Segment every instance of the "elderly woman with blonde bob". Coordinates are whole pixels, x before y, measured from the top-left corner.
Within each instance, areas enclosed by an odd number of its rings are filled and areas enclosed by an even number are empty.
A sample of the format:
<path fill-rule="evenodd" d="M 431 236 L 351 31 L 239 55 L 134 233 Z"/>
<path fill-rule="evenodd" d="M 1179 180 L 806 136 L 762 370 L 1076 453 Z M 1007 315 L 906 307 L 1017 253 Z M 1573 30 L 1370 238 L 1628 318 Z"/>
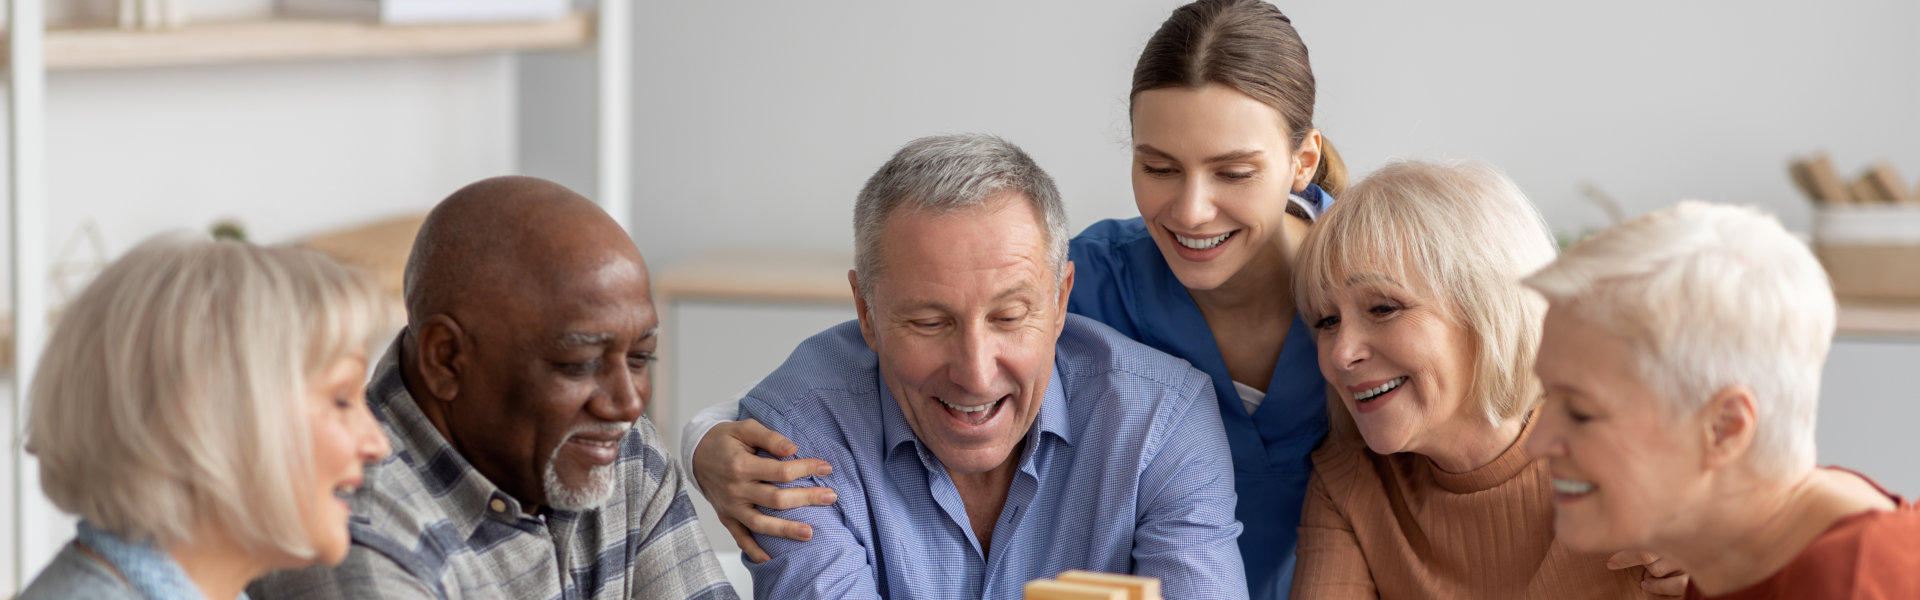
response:
<path fill-rule="evenodd" d="M 1541 217 L 1511 180 L 1485 163 L 1392 163 L 1356 185 L 1304 240 L 1294 285 L 1303 319 L 1313 327 L 1322 372 L 1336 401 L 1333 432 L 1313 455 L 1314 471 L 1303 512 L 1294 593 L 1296 598 L 1642 598 L 1646 568 L 1609 569 L 1608 555 L 1577 553 L 1555 541 L 1547 469 L 1524 450 L 1540 388 L 1531 371 L 1545 305 L 1518 280 L 1553 259 L 1556 246 Z M 1652 583 L 1677 587 L 1683 583 L 1655 578 Z"/>
<path fill-rule="evenodd" d="M 20 598 L 237 598 L 250 580 L 273 569 L 340 562 L 348 550 L 348 507 L 342 496 L 356 489 L 363 464 L 385 456 L 389 444 L 363 400 L 366 359 L 374 333 L 386 323 L 386 305 L 372 279 L 306 250 L 162 237 L 146 241 L 109 267 L 68 307 L 53 333 L 31 388 L 27 446 L 39 457 L 42 488 L 55 506 L 81 517 L 77 535 L 33 581 Z"/>
<path fill-rule="evenodd" d="M 1862 475 L 1840 469 L 1815 467 L 1814 425 L 1821 375 L 1835 326 L 1836 304 L 1824 272 L 1807 248 L 1773 219 L 1750 209 L 1688 201 L 1596 234 L 1526 281 L 1551 303 L 1535 368 L 1546 388 L 1546 401 L 1528 449 L 1545 458 L 1553 478 L 1558 536 L 1570 547 L 1596 552 L 1646 548 L 1692 573 L 1687 597 L 1746 598 L 1920 598 L 1920 511 Z"/>

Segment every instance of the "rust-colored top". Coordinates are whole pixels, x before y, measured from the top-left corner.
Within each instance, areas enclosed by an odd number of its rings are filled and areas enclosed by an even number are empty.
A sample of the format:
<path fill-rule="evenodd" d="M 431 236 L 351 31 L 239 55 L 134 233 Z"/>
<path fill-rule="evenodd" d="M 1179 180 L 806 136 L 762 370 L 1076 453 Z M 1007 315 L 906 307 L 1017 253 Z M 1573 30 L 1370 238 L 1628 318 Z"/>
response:
<path fill-rule="evenodd" d="M 1533 428 L 1531 417 L 1513 445 L 1487 465 L 1466 473 L 1446 473 L 1425 456 L 1411 453 L 1376 455 L 1356 435 L 1333 433 L 1313 455 L 1314 471 L 1305 502 L 1292 598 L 1304 600 L 1357 598 L 1408 599 L 1612 599 L 1648 597 L 1639 585 L 1645 568 L 1607 569 L 1607 555 L 1576 553 L 1555 542 L 1554 511 L 1547 467 L 1524 452 L 1524 441 Z"/>
<path fill-rule="evenodd" d="M 1721 596 L 1705 596 L 1690 584 L 1685 595 L 1687 599 L 1743 600 L 1812 598 L 1838 600 L 1904 600 L 1920 598 L 1920 507 L 1888 492 L 1876 482 L 1861 475 L 1898 505 L 1897 510 L 1870 510 L 1840 518 L 1784 567 L 1765 580 L 1743 589 Z"/>

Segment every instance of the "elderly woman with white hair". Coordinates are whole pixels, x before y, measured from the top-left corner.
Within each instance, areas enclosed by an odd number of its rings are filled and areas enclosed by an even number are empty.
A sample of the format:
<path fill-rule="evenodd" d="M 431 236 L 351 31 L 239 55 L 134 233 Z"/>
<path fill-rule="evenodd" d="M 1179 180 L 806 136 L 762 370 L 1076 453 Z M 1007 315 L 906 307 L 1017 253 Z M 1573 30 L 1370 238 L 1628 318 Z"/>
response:
<path fill-rule="evenodd" d="M 1302 316 L 1313 328 L 1321 370 L 1337 403 L 1331 435 L 1313 455 L 1314 471 L 1303 513 L 1294 592 L 1296 598 L 1637 598 L 1647 595 L 1643 579 L 1660 591 L 1677 593 L 1684 576 L 1656 577 L 1638 564 L 1610 570 L 1608 555 L 1576 552 L 1555 541 L 1550 487 L 1545 467 L 1525 450 L 1540 389 L 1531 369 L 1545 305 L 1517 280 L 1553 259 L 1556 245 L 1538 213 L 1510 179 L 1485 163 L 1401 163 L 1386 166 L 1356 185 L 1304 240 L 1294 285 Z"/>
<path fill-rule="evenodd" d="M 1528 450 L 1546 459 L 1554 481 L 1557 536 L 1571 547 L 1597 553 L 1641 548 L 1691 572 L 1690 598 L 1920 598 L 1920 511 L 1857 472 L 1815 466 L 1814 425 L 1822 370 L 1835 328 L 1835 301 L 1824 272 L 1806 247 L 1771 218 L 1751 209 L 1687 201 L 1598 233 L 1525 281 L 1550 301 L 1536 369 L 1546 389 L 1545 404 Z"/>
<path fill-rule="evenodd" d="M 273 569 L 340 562 L 349 550 L 348 505 L 343 498 L 358 486 L 363 464 L 386 456 L 389 442 L 363 400 L 369 342 L 387 322 L 387 304 L 371 277 L 305 250 L 163 236 L 143 243 L 103 271 L 69 307 L 53 332 L 31 388 L 28 427 L 28 447 L 39 458 L 42 488 L 54 505 L 81 518 L 76 537 L 26 589 L 21 598 L 229 599 L 239 597 L 248 581 Z"/>

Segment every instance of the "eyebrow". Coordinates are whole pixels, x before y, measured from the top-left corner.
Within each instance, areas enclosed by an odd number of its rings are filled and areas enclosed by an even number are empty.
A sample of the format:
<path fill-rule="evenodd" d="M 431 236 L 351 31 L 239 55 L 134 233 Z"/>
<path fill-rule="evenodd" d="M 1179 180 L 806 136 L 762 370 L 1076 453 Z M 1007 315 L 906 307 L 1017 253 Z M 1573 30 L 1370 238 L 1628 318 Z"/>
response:
<path fill-rule="evenodd" d="M 563 347 L 584 346 L 596 346 L 608 344 L 615 339 L 615 334 L 607 332 L 570 332 L 559 337 L 558 344 Z M 642 341 L 653 338 L 657 335 L 658 327 L 647 329 L 637 340 Z"/>
<path fill-rule="evenodd" d="M 1242 149 L 1228 152 L 1208 158 L 1202 161 L 1205 164 L 1210 164 L 1243 160 L 1254 158 L 1263 155 L 1265 151 L 1252 149 Z M 1133 147 L 1136 152 L 1153 155 L 1170 160 L 1177 160 L 1173 155 L 1147 144 L 1140 144 Z"/>
<path fill-rule="evenodd" d="M 603 345 L 611 341 L 613 337 L 612 333 L 599 332 L 595 333 L 574 332 L 563 335 L 559 341 L 561 346 L 590 346 Z"/>

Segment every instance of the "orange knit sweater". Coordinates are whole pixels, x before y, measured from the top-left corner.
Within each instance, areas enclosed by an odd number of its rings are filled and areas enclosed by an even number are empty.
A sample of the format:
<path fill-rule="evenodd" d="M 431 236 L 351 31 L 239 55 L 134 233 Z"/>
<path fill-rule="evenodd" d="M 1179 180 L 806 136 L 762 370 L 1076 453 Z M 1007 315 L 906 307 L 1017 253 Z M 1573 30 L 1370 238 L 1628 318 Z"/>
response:
<path fill-rule="evenodd" d="M 1544 461 L 1533 461 L 1522 446 L 1533 425 L 1530 418 L 1516 442 L 1488 465 L 1464 474 L 1445 473 L 1424 456 L 1407 452 L 1384 456 L 1372 453 L 1356 435 L 1333 433 L 1313 455 L 1314 470 L 1305 503 L 1297 553 L 1298 559 L 1292 597 L 1303 600 L 1330 598 L 1438 599 L 1587 599 L 1646 598 L 1639 585 L 1645 569 L 1608 570 L 1605 555 L 1577 554 L 1555 542 L 1551 491 Z"/>

